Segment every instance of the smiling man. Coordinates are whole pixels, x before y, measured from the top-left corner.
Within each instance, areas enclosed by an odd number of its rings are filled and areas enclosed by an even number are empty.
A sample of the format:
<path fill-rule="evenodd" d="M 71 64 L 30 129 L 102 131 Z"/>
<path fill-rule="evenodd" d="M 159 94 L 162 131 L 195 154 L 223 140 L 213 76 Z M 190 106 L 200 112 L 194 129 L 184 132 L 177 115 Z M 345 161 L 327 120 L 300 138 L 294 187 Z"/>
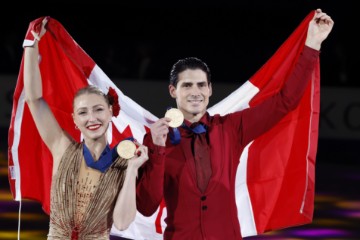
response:
<path fill-rule="evenodd" d="M 329 16 L 318 9 L 310 22 L 304 47 L 290 75 L 284 79 L 285 83 L 280 91 L 257 105 L 253 107 L 221 116 L 218 114 L 210 115 L 207 109 L 212 92 L 211 77 L 210 71 L 206 63 L 195 57 L 184 58 L 176 62 L 171 69 L 170 78 L 169 93 L 176 101 L 177 107 L 184 116 L 184 122 L 180 127 L 176 128 L 169 127 L 170 117 L 164 117 L 155 122 L 150 129 L 150 133 L 146 134 L 143 142 L 149 149 L 149 160 L 141 170 L 137 187 L 137 207 L 139 212 L 146 216 L 151 216 L 157 209 L 162 200 L 165 200 L 167 215 L 165 219 L 166 227 L 164 234 L 164 239 L 211 240 L 225 239 L 232 240 L 242 239 L 235 197 L 235 182 L 236 172 L 242 152 L 249 143 L 272 128 L 285 116 L 297 107 L 313 73 L 319 57 L 321 43 L 326 39 L 333 26 L 333 21 Z"/>

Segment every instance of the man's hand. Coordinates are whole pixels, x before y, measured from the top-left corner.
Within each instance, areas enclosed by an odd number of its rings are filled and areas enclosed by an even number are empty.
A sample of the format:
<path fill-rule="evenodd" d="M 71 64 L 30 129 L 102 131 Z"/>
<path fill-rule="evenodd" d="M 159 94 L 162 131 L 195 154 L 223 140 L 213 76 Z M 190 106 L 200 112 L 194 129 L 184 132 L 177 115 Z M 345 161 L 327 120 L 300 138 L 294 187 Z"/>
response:
<path fill-rule="evenodd" d="M 320 50 L 322 42 L 325 40 L 331 31 L 333 27 L 334 23 L 330 16 L 329 16 L 320 9 L 317 9 L 315 14 L 313 18 L 309 23 L 309 26 L 306 40 L 305 45 L 317 50 Z"/>
<path fill-rule="evenodd" d="M 152 124 L 150 128 L 152 139 L 154 144 L 160 146 L 165 146 L 166 141 L 168 132 L 169 132 L 169 122 L 172 120 L 169 118 L 165 117 L 160 119 L 153 124 Z"/>

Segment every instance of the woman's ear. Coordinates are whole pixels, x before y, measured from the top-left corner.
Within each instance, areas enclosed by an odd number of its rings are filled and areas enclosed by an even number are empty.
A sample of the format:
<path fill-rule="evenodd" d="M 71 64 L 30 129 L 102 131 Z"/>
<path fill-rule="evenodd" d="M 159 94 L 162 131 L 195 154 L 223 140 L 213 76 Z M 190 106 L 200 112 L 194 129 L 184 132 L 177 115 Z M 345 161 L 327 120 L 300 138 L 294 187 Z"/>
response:
<path fill-rule="evenodd" d="M 112 117 L 113 115 L 113 109 L 112 105 L 110 105 L 109 110 L 111 114 Z"/>
<path fill-rule="evenodd" d="M 72 116 L 75 127 L 75 129 L 78 129 L 78 127 L 75 120 L 75 116 L 73 112 L 72 115 Z"/>

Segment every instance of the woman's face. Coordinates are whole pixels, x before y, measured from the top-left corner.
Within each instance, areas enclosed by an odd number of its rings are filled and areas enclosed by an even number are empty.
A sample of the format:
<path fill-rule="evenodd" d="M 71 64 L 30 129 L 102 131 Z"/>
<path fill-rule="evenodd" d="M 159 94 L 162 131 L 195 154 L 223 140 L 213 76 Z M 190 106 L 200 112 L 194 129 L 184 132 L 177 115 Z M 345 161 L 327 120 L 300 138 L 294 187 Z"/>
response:
<path fill-rule="evenodd" d="M 79 128 L 85 139 L 89 139 L 96 140 L 101 137 L 104 137 L 112 117 L 112 109 L 105 100 L 104 97 L 97 94 L 91 93 L 83 94 L 77 97 L 74 102 L 74 108 L 73 117 L 75 125 Z"/>

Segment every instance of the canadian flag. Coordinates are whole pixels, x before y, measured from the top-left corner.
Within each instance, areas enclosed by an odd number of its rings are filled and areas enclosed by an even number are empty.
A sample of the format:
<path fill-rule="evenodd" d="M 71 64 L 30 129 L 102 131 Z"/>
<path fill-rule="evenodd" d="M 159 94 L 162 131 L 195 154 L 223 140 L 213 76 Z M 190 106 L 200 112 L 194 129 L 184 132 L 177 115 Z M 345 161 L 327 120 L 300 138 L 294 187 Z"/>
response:
<path fill-rule="evenodd" d="M 318 62 L 309 85 L 298 107 L 265 134 L 251 142 L 243 152 L 237 171 L 236 186 L 236 201 L 238 208 L 238 216 L 243 237 L 256 235 L 273 230 L 310 223 L 313 217 L 314 204 L 315 168 L 318 134 L 320 87 L 320 67 Z M 158 118 L 124 94 L 99 67 L 93 60 L 76 42 L 61 24 L 51 17 L 47 24 L 47 31 L 38 44 L 41 57 L 40 66 L 43 82 L 43 95 L 62 128 L 70 134 L 74 139 L 81 140 L 80 134 L 74 127 L 71 115 L 74 94 L 80 88 L 89 84 L 98 85 L 105 93 L 110 86 L 118 92 L 121 109 L 118 117 L 114 117 L 108 133 L 108 140 L 111 146 L 128 137 L 133 137 L 141 142 L 150 125 Z M 22 60 L 13 99 L 13 105 L 8 137 L 8 174 L 13 200 L 31 199 L 41 202 L 44 212 L 49 214 L 52 159 L 50 152 L 40 138 L 28 108 L 24 100 L 23 81 L 23 62 Z M 314 13 L 312 10 L 289 37 L 272 56 L 250 79 L 224 99 L 208 109 L 211 114 L 217 113 L 224 114 L 251 107 L 279 91 L 285 78 L 291 71 L 304 45 L 308 24 Z M 136 218 L 126 231 L 119 231 L 113 227 L 111 234 L 133 239 L 162 239 L 162 233 L 165 227 L 166 206 L 162 203 L 157 212 L 152 217 L 145 217 L 138 213 Z M 43 18 L 38 18 L 30 23 L 23 46 L 32 44 L 33 39 L 29 32 L 39 27 Z"/>

